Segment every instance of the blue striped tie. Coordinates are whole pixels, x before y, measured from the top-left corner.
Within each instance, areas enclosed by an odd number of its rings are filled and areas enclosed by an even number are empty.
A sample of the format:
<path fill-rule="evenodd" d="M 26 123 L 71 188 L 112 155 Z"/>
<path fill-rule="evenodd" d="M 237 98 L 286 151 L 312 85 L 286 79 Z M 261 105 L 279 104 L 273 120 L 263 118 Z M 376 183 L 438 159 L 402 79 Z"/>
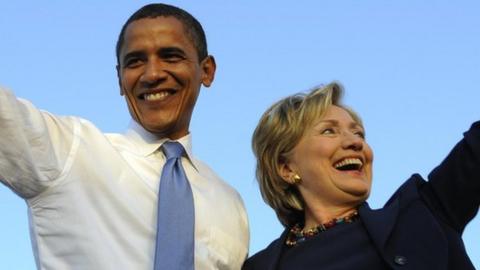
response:
<path fill-rule="evenodd" d="M 194 270 L 194 225 L 195 219 L 193 197 L 190 185 L 183 169 L 181 162 L 181 157 L 185 151 L 182 145 L 177 142 L 165 142 L 162 147 L 167 160 L 163 168 L 160 180 L 158 207 L 157 233 L 154 270 L 158 270 L 162 269 L 169 270 Z"/>

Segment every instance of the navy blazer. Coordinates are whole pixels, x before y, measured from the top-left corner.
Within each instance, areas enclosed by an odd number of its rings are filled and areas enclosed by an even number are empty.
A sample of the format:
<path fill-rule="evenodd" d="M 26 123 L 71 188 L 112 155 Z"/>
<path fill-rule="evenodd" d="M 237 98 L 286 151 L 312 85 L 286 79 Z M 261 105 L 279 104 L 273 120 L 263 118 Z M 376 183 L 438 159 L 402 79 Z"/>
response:
<path fill-rule="evenodd" d="M 464 137 L 453 149 L 444 161 L 429 174 L 427 182 L 420 175 L 415 174 L 402 185 L 389 200 L 383 208 L 373 211 L 365 202 L 359 208 L 359 214 L 369 236 L 378 252 L 386 264 L 392 269 L 464 270 L 475 269 L 466 253 L 461 236 L 466 225 L 477 213 L 480 203 L 480 121 L 473 124 L 468 132 L 464 132 Z M 288 231 L 287 228 L 278 239 L 274 241 L 265 249 L 248 259 L 243 266 L 242 270 L 275 270 L 279 261 Z M 348 257 L 342 256 L 341 260 L 348 260 Z M 315 249 L 310 251 L 315 254 Z"/>

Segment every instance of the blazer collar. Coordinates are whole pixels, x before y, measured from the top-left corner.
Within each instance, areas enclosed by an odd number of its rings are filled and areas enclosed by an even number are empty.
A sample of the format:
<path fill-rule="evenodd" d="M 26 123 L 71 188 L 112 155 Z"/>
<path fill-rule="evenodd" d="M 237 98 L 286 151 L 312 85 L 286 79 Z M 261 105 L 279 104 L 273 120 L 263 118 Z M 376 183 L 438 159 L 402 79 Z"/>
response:
<path fill-rule="evenodd" d="M 280 260 L 280 257 L 284 248 L 284 247 L 289 230 L 289 228 L 286 228 L 279 238 L 271 244 L 271 248 L 267 248 L 268 251 L 269 249 L 271 254 L 267 257 L 269 260 L 265 262 L 265 265 L 258 269 L 273 270 L 277 269 L 277 266 Z"/>
<path fill-rule="evenodd" d="M 382 251 L 383 250 L 395 224 L 399 211 L 399 200 L 394 200 L 383 208 L 376 210 L 370 208 L 367 202 L 362 203 L 359 208 L 359 215 L 374 243 L 378 250 Z M 268 259 L 262 267 L 261 269 L 271 270 L 275 270 L 280 259 L 286 238 L 290 229 L 288 227 L 278 239 L 273 242 L 267 249 L 271 253 L 267 257 Z"/>
<path fill-rule="evenodd" d="M 365 225 L 366 228 L 374 243 L 380 251 L 384 250 L 386 242 L 392 232 L 393 228 L 396 223 L 400 211 L 401 205 L 413 200 L 419 197 L 418 190 L 418 185 L 423 181 L 419 175 L 415 175 L 412 177 L 401 186 L 387 202 L 383 208 L 376 210 L 372 210 L 369 206 L 367 202 L 365 202 L 360 206 L 359 211 L 360 216 Z"/>
<path fill-rule="evenodd" d="M 376 210 L 371 209 L 367 202 L 364 202 L 359 208 L 359 213 L 360 217 L 373 241 L 378 250 L 383 250 L 385 246 L 386 242 L 390 235 L 392 231 L 396 221 L 399 211 L 399 200 L 395 200 L 383 208 Z"/>

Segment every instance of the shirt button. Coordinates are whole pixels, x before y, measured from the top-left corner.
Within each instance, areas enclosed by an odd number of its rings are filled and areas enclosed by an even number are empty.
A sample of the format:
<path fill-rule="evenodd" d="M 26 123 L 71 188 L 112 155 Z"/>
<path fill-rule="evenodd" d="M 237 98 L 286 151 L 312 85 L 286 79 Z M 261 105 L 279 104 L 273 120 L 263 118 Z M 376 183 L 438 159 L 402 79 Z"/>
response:
<path fill-rule="evenodd" d="M 396 255 L 394 258 L 394 262 L 398 265 L 402 266 L 407 264 L 407 258 L 403 256 L 399 255 Z"/>

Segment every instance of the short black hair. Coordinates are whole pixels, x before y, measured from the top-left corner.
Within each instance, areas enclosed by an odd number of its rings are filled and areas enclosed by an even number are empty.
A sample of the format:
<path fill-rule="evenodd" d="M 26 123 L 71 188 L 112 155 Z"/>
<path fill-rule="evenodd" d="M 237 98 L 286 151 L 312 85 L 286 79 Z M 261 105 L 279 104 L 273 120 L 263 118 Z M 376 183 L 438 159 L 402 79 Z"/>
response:
<path fill-rule="evenodd" d="M 194 18 L 191 14 L 184 10 L 174 6 L 165 4 L 158 3 L 156 4 L 149 4 L 144 6 L 131 15 L 122 28 L 117 41 L 116 48 L 117 65 L 119 62 L 120 52 L 124 43 L 124 37 L 127 26 L 134 21 L 145 18 L 168 17 L 173 17 L 179 20 L 183 25 L 184 30 L 191 40 L 196 49 L 199 61 L 203 60 L 208 55 L 206 37 L 203 29 L 198 20 Z"/>

